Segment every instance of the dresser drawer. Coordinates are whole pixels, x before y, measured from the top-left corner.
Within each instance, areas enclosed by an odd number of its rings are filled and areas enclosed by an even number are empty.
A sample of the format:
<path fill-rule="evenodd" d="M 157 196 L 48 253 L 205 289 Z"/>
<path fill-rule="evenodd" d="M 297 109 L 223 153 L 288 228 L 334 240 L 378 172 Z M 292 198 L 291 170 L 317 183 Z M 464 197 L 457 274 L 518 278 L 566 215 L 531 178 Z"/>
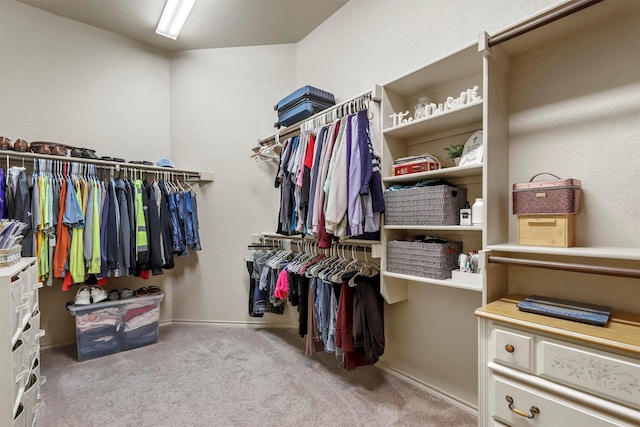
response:
<path fill-rule="evenodd" d="M 640 410 L 640 361 L 608 353 L 600 352 L 594 349 L 588 349 L 548 339 L 541 339 L 539 346 L 540 359 L 539 364 L 539 376 L 571 386 L 635 408 Z"/>
<path fill-rule="evenodd" d="M 631 426 L 633 425 L 614 418 L 536 389 L 519 383 L 515 381 L 493 375 L 492 380 L 494 387 L 493 405 L 490 410 L 495 420 L 513 427 L 527 426 L 546 427 L 572 426 L 589 427 Z"/>
<path fill-rule="evenodd" d="M 528 371 L 533 371 L 533 361 L 534 339 L 532 335 L 504 328 L 493 328 L 492 337 L 493 335 L 493 358 L 496 362 L 519 368 Z"/>

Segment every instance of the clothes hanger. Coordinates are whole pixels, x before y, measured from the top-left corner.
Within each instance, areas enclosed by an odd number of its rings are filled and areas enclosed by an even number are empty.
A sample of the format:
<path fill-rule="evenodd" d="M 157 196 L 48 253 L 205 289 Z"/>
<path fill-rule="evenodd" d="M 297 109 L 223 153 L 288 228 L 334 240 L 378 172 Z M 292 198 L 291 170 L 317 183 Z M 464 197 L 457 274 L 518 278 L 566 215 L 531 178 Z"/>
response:
<path fill-rule="evenodd" d="M 297 240 L 296 244 L 297 248 L 297 251 L 294 256 L 289 262 L 287 266 L 287 270 L 294 273 L 297 272 L 296 269 L 297 265 L 301 258 L 305 255 L 304 251 L 300 248 L 301 242 Z"/>

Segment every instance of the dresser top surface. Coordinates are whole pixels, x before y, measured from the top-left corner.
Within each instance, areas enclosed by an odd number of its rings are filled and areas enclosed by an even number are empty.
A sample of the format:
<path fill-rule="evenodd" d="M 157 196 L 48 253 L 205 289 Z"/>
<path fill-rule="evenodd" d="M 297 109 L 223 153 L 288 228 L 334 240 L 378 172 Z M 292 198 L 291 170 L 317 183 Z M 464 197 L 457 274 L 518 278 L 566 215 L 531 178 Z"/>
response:
<path fill-rule="evenodd" d="M 476 310 L 475 314 L 480 317 L 562 337 L 575 339 L 581 341 L 630 352 L 640 356 L 640 315 L 613 311 L 609 322 L 604 326 L 597 326 L 536 314 L 520 311 L 516 304 L 526 297 L 519 295 L 512 295 L 492 302 Z"/>

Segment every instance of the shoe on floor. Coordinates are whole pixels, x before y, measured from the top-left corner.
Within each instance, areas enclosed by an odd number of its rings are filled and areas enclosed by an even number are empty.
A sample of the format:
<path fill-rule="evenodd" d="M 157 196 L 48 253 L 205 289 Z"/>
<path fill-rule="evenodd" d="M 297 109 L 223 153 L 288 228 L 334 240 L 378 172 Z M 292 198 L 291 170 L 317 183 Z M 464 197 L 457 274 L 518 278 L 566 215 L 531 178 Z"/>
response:
<path fill-rule="evenodd" d="M 79 305 L 86 305 L 91 303 L 91 292 L 88 286 L 82 286 L 77 292 L 74 300 L 74 304 Z"/>
<path fill-rule="evenodd" d="M 111 301 L 115 301 L 120 299 L 120 292 L 117 290 L 111 290 L 108 294 L 108 299 Z"/>
<path fill-rule="evenodd" d="M 120 299 L 128 299 L 133 297 L 133 291 L 127 288 L 125 288 L 121 290 L 120 295 Z"/>
<path fill-rule="evenodd" d="M 93 286 L 90 291 L 91 297 L 92 302 L 95 303 L 103 301 L 107 299 L 108 298 L 108 294 L 107 293 L 102 287 Z"/>

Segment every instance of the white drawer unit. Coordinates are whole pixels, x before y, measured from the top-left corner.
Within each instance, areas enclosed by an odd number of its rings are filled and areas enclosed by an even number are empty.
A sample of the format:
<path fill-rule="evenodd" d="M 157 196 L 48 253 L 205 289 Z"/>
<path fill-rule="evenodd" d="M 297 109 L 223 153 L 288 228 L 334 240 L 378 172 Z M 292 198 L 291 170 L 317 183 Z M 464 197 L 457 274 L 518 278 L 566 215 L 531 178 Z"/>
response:
<path fill-rule="evenodd" d="M 37 269 L 36 258 L 25 258 L 10 266 L 0 268 L 0 302 L 2 306 L 0 312 L 0 365 L 6 368 L 0 370 L 0 426 L 32 427 L 37 424 L 37 412 L 42 403 L 40 393 L 40 387 L 46 379 L 40 376 L 39 361 L 40 339 L 45 333 L 40 328 L 40 314 L 38 304 L 38 291 L 42 285 L 37 282 Z"/>
<path fill-rule="evenodd" d="M 532 335 L 503 328 L 493 328 L 493 341 L 495 344 L 493 347 L 493 359 L 498 362 L 528 371 L 533 371 L 532 363 L 534 359 L 532 353 L 534 348 Z"/>
<path fill-rule="evenodd" d="M 640 409 L 640 361 L 574 345 L 569 345 L 549 339 L 541 338 L 538 343 L 538 371 L 539 375 L 552 381 L 556 381 L 582 390 L 591 393 Z"/>
<path fill-rule="evenodd" d="M 628 426 L 634 425 L 566 399 L 563 399 L 517 382 L 494 375 L 493 380 L 495 391 L 495 397 L 492 407 L 493 419 L 514 427 L 525 426 L 564 426 L 597 427 Z"/>
<path fill-rule="evenodd" d="M 518 297 L 513 296 L 498 300 L 476 311 L 479 318 L 480 377 L 479 426 L 486 426 L 600 426 L 640 426 L 640 323 L 628 315 L 613 316 L 605 328 L 518 311 L 516 306 Z"/>

